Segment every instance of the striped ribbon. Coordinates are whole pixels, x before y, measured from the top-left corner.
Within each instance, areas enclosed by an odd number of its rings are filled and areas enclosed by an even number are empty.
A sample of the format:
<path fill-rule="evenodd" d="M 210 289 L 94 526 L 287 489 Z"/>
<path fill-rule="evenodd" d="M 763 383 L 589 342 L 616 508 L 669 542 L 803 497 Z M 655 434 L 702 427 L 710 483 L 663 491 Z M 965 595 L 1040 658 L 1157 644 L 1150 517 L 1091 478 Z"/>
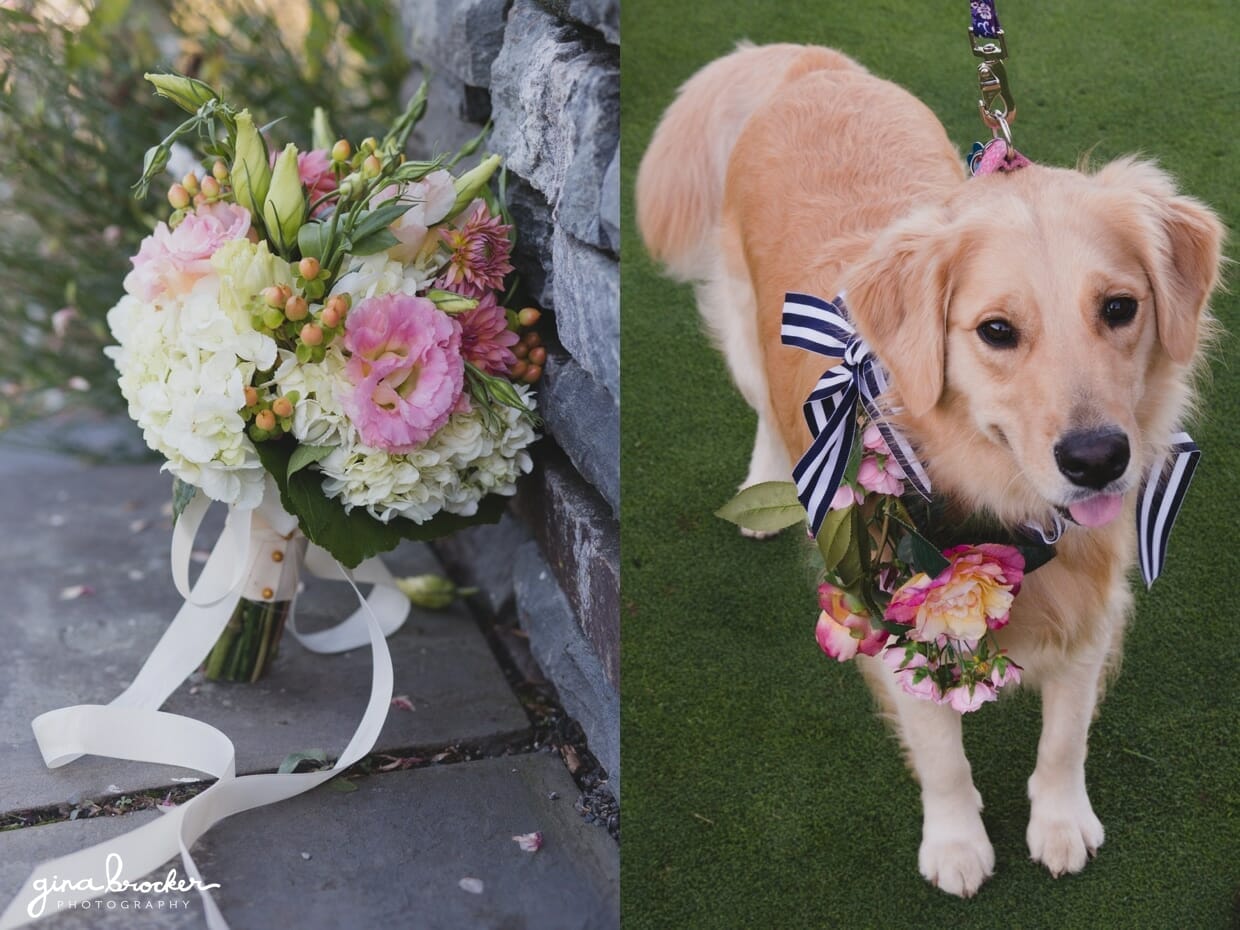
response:
<path fill-rule="evenodd" d="M 887 421 L 887 414 L 898 411 L 884 409 L 880 399 L 887 388 L 886 373 L 850 321 L 842 293 L 831 303 L 805 294 L 789 293 L 785 296 L 781 332 L 782 343 L 843 361 L 826 370 L 804 404 L 803 411 L 814 441 L 795 467 L 793 474 L 799 497 L 808 514 L 811 531 L 816 536 L 843 478 L 854 443 L 858 400 L 881 433 L 912 486 L 929 500 L 929 479 L 907 440 Z"/>
<path fill-rule="evenodd" d="M 813 439 L 793 471 L 799 499 L 807 511 L 811 531 L 816 537 L 844 475 L 855 441 L 858 402 L 877 427 L 913 488 L 928 500 L 931 494 L 931 483 L 911 444 L 887 419 L 900 411 L 883 398 L 888 386 L 886 371 L 851 323 L 843 293 L 830 302 L 799 293 L 787 293 L 782 313 L 781 343 L 842 361 L 825 371 L 802 408 Z M 1138 498 L 1137 516 L 1140 571 L 1148 588 L 1163 570 L 1171 531 L 1200 458 L 1200 450 L 1185 431 L 1173 433 L 1167 451 L 1148 471 Z M 1069 521 L 1057 514 L 1048 525 L 1026 524 L 1020 528 L 1048 545 L 1059 541 Z"/>

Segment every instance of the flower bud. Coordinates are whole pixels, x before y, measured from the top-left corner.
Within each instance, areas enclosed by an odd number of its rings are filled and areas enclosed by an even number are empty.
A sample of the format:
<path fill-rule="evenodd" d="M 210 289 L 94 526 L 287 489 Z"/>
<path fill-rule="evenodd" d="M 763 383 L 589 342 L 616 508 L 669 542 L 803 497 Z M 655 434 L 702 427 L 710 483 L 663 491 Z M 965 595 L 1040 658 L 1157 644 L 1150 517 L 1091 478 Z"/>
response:
<path fill-rule="evenodd" d="M 193 195 L 199 192 L 199 185 L 197 175 L 193 172 L 188 172 L 183 178 L 181 183 L 187 192 L 191 195 Z"/>
<path fill-rule="evenodd" d="M 187 112 L 196 113 L 203 104 L 218 97 L 215 91 L 205 83 L 182 75 L 145 73 L 144 78 L 154 85 L 157 94 L 171 100 Z"/>
<path fill-rule="evenodd" d="M 368 154 L 373 153 L 378 147 L 377 140 L 373 137 L 367 137 L 360 144 L 359 150 Z"/>
<path fill-rule="evenodd" d="M 528 360 L 532 365 L 541 366 L 545 365 L 546 359 L 546 349 L 540 346 L 529 349 L 528 356 Z"/>
<path fill-rule="evenodd" d="M 518 380 L 523 378 L 529 369 L 529 367 L 526 361 L 519 359 L 510 367 L 510 374 L 512 378 Z"/>
<path fill-rule="evenodd" d="M 426 295 L 440 311 L 450 314 L 460 313 L 475 309 L 480 301 L 453 292 L 439 289 L 430 289 Z"/>
<path fill-rule="evenodd" d="M 519 342 L 513 346 L 511 350 L 516 357 L 520 359 L 523 359 L 527 357 L 530 348 L 523 342 Z"/>
<path fill-rule="evenodd" d="M 180 184 L 173 184 L 168 191 L 168 200 L 171 206 L 176 209 L 183 209 L 189 206 L 191 199 L 190 194 L 184 185 Z"/>
<path fill-rule="evenodd" d="M 454 179 L 454 185 L 457 195 L 454 205 L 448 213 L 449 218 L 459 213 L 473 201 L 485 187 L 501 163 L 501 158 L 497 155 L 492 155 L 477 166 L 458 178 Z"/>
<path fill-rule="evenodd" d="M 238 204 L 248 209 L 255 218 L 261 217 L 263 206 L 271 180 L 271 172 L 266 144 L 254 125 L 248 110 L 244 110 L 236 116 L 235 158 L 230 173 L 235 199 Z"/>
<path fill-rule="evenodd" d="M 209 199 L 214 199 L 218 197 L 221 190 L 219 182 L 212 176 L 207 176 L 202 180 L 201 189 L 203 195 Z"/>
<path fill-rule="evenodd" d="M 298 265 L 298 270 L 301 276 L 307 280 L 311 280 L 316 279 L 321 269 L 321 265 L 318 259 L 311 257 L 307 257 L 301 259 Z"/>
<path fill-rule="evenodd" d="M 541 366 L 535 365 L 530 365 L 522 377 L 521 380 L 528 384 L 533 384 L 540 380 L 542 374 L 542 370 Z"/>
<path fill-rule="evenodd" d="M 320 107 L 315 107 L 312 119 L 312 149 L 328 149 L 332 144 L 335 134 L 330 125 L 326 111 Z"/>
<path fill-rule="evenodd" d="M 205 196 L 200 192 L 193 196 L 193 203 L 195 207 L 203 206 L 206 202 Z"/>
<path fill-rule="evenodd" d="M 250 407 L 255 406 L 258 402 L 258 392 L 253 386 L 246 386 L 244 390 L 245 406 Z"/>
<path fill-rule="evenodd" d="M 290 320 L 296 322 L 305 319 L 308 314 L 308 306 L 306 300 L 302 297 L 298 295 L 292 295 L 286 302 L 284 308 L 284 315 Z"/>
<path fill-rule="evenodd" d="M 471 593 L 470 589 L 460 589 L 450 580 L 444 577 L 431 574 L 396 579 L 396 584 L 399 590 L 407 596 L 414 605 L 427 609 L 441 609 L 450 606 L 457 597 Z"/>
<path fill-rule="evenodd" d="M 303 343 L 312 347 L 320 345 L 323 340 L 323 330 L 317 325 L 312 323 L 308 323 L 300 330 L 300 338 Z"/>
<path fill-rule="evenodd" d="M 268 235 L 280 252 L 287 253 L 297 242 L 297 233 L 306 220 L 307 205 L 298 169 L 296 146 L 290 143 L 279 156 L 271 175 L 271 180 L 263 206 L 263 219 Z"/>
<path fill-rule="evenodd" d="M 264 301 L 268 307 L 277 308 L 281 308 L 287 300 L 279 286 L 269 286 L 262 291 L 262 296 Z"/>
<path fill-rule="evenodd" d="M 362 170 L 363 176 L 369 178 L 375 178 L 382 172 L 382 163 L 376 155 L 371 154 L 363 161 Z"/>
<path fill-rule="evenodd" d="M 329 328 L 334 328 L 340 325 L 341 319 L 340 313 L 334 307 L 328 306 L 323 311 L 320 317 L 321 324 Z"/>
<path fill-rule="evenodd" d="M 523 327 L 531 327 L 535 325 L 541 317 L 541 313 L 537 308 L 531 307 L 525 307 L 517 314 L 519 324 Z"/>
<path fill-rule="evenodd" d="M 331 312 L 338 320 L 343 319 L 348 311 L 350 304 L 346 295 L 335 295 L 327 300 L 325 305 L 324 314 Z"/>
<path fill-rule="evenodd" d="M 522 341 L 531 349 L 541 345 L 542 343 L 541 336 L 536 332 L 529 332 L 522 337 Z"/>
<path fill-rule="evenodd" d="M 292 415 L 293 411 L 293 405 L 289 398 L 283 396 L 276 399 L 273 403 L 271 409 L 277 417 L 286 418 Z"/>
<path fill-rule="evenodd" d="M 352 147 L 348 140 L 342 138 L 335 142 L 331 150 L 331 157 L 334 162 L 346 162 L 352 157 Z"/>
<path fill-rule="evenodd" d="M 212 174 L 218 181 L 223 182 L 227 181 L 229 177 L 229 172 L 227 164 L 222 160 L 217 159 L 212 168 Z"/>
<path fill-rule="evenodd" d="M 276 424 L 276 415 L 269 409 L 258 412 L 255 417 L 255 425 L 260 429 L 268 432 L 274 429 Z"/>

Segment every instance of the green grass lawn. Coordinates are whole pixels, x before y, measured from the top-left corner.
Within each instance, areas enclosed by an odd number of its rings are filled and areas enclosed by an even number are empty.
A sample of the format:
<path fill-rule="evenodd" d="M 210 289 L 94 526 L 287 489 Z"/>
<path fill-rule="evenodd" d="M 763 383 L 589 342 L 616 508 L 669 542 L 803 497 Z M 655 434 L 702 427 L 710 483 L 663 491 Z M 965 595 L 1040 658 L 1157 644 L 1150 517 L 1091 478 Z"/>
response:
<path fill-rule="evenodd" d="M 663 280 L 643 251 L 632 220 L 632 186 L 641 155 L 660 114 L 686 77 L 741 39 L 832 44 L 913 91 L 937 112 L 962 151 L 979 135 L 973 61 L 966 46 L 967 2 L 808 3 L 623 1 L 622 110 L 624 218 L 623 299 L 623 751 L 626 765 L 623 918 L 625 928 L 805 927 L 1216 928 L 1240 926 L 1240 612 L 1236 603 L 1240 462 L 1237 347 L 1240 307 L 1235 294 L 1218 298 L 1214 309 L 1232 335 L 1220 347 L 1195 435 L 1206 454 L 1174 536 L 1166 571 L 1152 593 L 1140 595 L 1122 672 L 1094 726 L 1087 769 L 1093 806 L 1107 829 L 1106 845 L 1081 875 L 1056 880 L 1027 858 L 1025 782 L 1033 767 L 1039 724 L 1037 697 L 1019 694 L 968 718 L 965 736 L 996 854 L 996 873 L 973 901 L 958 901 L 926 885 L 918 875 L 919 796 L 857 673 L 822 656 L 813 640 L 816 605 L 797 533 L 755 544 L 712 515 L 745 474 L 755 420 L 702 336 L 689 289 Z M 1090 148 L 1096 161 L 1135 151 L 1155 157 L 1232 226 L 1240 212 L 1240 152 L 1235 125 L 1240 89 L 1240 6 L 1230 1 L 1000 2 L 1012 57 L 1008 68 L 1019 109 L 1016 142 L 1034 160 L 1069 166 Z"/>

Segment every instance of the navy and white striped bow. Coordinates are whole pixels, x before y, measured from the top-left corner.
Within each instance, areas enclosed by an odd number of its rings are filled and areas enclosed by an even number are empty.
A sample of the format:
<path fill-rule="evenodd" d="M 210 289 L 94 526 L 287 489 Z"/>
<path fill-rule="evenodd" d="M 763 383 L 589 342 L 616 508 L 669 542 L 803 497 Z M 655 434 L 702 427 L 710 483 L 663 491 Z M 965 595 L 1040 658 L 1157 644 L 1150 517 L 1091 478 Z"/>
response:
<path fill-rule="evenodd" d="M 812 534 L 817 535 L 845 472 L 854 442 L 858 400 L 880 431 L 911 485 L 929 500 L 929 479 L 907 440 L 889 424 L 880 399 L 887 388 L 886 373 L 850 321 L 842 293 L 832 303 L 804 294 L 790 293 L 785 296 L 780 337 L 783 344 L 798 347 L 829 357 L 842 359 L 842 363 L 825 371 L 802 408 L 814 440 L 796 466 L 793 473 L 799 498 L 806 509 Z"/>
<path fill-rule="evenodd" d="M 843 293 L 830 302 L 797 292 L 785 296 L 781 333 L 781 343 L 842 360 L 841 364 L 826 370 L 802 408 L 814 440 L 792 471 L 799 499 L 807 511 L 811 531 L 816 537 L 842 479 L 854 444 L 858 401 L 880 432 L 913 488 L 928 500 L 931 494 L 930 480 L 909 442 L 886 418 L 897 411 L 881 398 L 888 386 L 886 371 L 850 321 Z M 1170 534 L 1201 454 L 1189 435 L 1181 431 L 1172 435 L 1168 450 L 1148 471 L 1138 499 L 1137 516 L 1140 571 L 1148 588 L 1162 572 Z M 1056 542 L 1068 526 L 1064 518 L 1056 515 L 1049 526 L 1027 524 L 1021 529 L 1049 544 Z"/>

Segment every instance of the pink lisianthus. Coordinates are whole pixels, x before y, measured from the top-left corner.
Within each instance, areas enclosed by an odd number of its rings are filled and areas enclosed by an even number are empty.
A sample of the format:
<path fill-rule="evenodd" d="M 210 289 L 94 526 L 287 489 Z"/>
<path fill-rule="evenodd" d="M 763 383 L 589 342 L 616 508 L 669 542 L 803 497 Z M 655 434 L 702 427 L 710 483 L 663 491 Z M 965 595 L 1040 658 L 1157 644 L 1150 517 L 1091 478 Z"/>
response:
<path fill-rule="evenodd" d="M 959 713 L 971 712 L 980 708 L 983 704 L 997 699 L 997 690 L 985 681 L 976 681 L 971 686 L 961 683 L 951 688 L 939 699 L 939 703 L 948 704 Z"/>
<path fill-rule="evenodd" d="M 127 292 L 149 303 L 161 297 L 173 297 L 186 292 L 201 278 L 212 271 L 210 258 L 225 242 L 246 237 L 250 227 L 250 212 L 243 207 L 229 203 L 216 203 L 202 206 L 185 216 L 174 231 L 162 222 L 141 243 L 138 254 L 132 258 L 133 269 L 126 277 L 124 285 Z"/>
<path fill-rule="evenodd" d="M 854 613 L 849 607 L 843 592 L 828 583 L 823 583 L 818 589 L 821 611 L 815 630 L 815 638 L 821 649 L 829 656 L 842 662 L 852 659 L 860 652 L 865 655 L 873 656 L 882 650 L 888 638 L 886 631 L 874 628 L 868 615 Z"/>
<path fill-rule="evenodd" d="M 429 227 L 443 220 L 455 203 L 456 193 L 451 174 L 445 170 L 433 171 L 421 180 L 400 186 L 391 185 L 378 192 L 371 202 L 375 207 L 394 198 L 412 206 L 391 224 L 388 228 L 400 242 L 388 250 L 389 258 L 407 264 L 416 262 L 419 254 L 427 244 Z"/>
<path fill-rule="evenodd" d="M 347 316 L 343 344 L 350 355 L 345 372 L 353 387 L 344 394 L 343 407 L 366 444 L 396 454 L 411 452 L 446 424 L 462 396 L 464 377 L 460 326 L 426 299 L 402 294 L 390 294 L 363 299 Z"/>
<path fill-rule="evenodd" d="M 857 479 L 859 484 L 868 491 L 873 493 L 898 496 L 904 493 L 904 488 L 900 478 L 904 476 L 894 459 L 888 458 L 881 464 L 877 455 L 868 455 L 863 458 L 860 465 Z"/>
<path fill-rule="evenodd" d="M 476 200 L 467 211 L 467 218 L 461 226 L 453 225 L 440 229 L 440 235 L 452 253 L 441 279 L 443 286 L 466 294 L 472 297 L 479 297 L 487 291 L 502 288 L 505 276 L 514 269 L 509 260 L 511 245 L 509 238 L 510 227 L 504 224 L 500 218 L 492 216 L 483 200 Z"/>
<path fill-rule="evenodd" d="M 896 591 L 885 612 L 886 620 L 915 626 L 914 639 L 928 642 L 944 635 L 955 639 L 978 640 L 990 629 L 1000 628 L 1008 622 L 1011 604 L 1023 577 L 1024 559 L 1014 547 L 995 544 L 985 544 L 981 546 L 959 546 L 944 552 L 950 564 L 933 580 L 924 573 L 917 573 Z"/>
<path fill-rule="evenodd" d="M 933 668 L 924 654 L 899 645 L 886 648 L 882 655 L 882 661 L 892 668 L 899 684 L 906 693 L 924 700 L 939 701 L 942 696 L 934 677 L 931 673 Z"/>

